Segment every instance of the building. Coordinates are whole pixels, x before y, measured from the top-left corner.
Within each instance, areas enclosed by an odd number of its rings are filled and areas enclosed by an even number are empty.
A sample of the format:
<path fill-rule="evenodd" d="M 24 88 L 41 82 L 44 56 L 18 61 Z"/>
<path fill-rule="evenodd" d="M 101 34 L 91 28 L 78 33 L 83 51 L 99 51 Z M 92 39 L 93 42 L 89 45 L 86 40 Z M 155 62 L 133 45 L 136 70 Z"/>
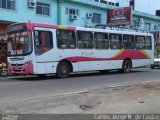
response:
<path fill-rule="evenodd" d="M 132 13 L 132 23 L 131 27 L 135 29 L 139 29 L 149 31 L 159 30 L 160 28 L 160 17 L 152 14 L 145 13 L 145 11 L 141 12 L 138 8 L 142 8 L 139 6 L 142 5 L 146 7 L 148 3 L 138 5 L 140 1 L 138 0 L 0 0 L 0 27 L 1 35 L 0 40 L 5 38 L 1 36 L 3 32 L 9 24 L 17 22 L 22 22 L 27 21 L 43 23 L 54 24 L 59 24 L 73 26 L 91 27 L 95 27 L 95 25 L 107 25 L 107 11 L 110 9 L 117 9 L 120 7 L 126 7 L 131 6 L 135 9 Z M 146 0 L 150 2 L 152 0 Z M 154 0 L 157 1 L 159 0 Z"/>
<path fill-rule="evenodd" d="M 145 2 L 145 4 L 140 4 L 140 0 L 0 0 L 0 43 L 2 47 L 5 40 L 6 43 L 6 41 L 5 30 L 8 25 L 14 23 L 19 22 L 23 22 L 27 21 L 43 23 L 52 24 L 56 24 L 72 26 L 89 27 L 94 27 L 97 25 L 108 25 L 108 19 L 107 21 L 108 16 L 107 11 L 111 9 L 120 9 L 120 7 L 126 7 L 131 6 L 134 10 L 133 12 L 132 10 L 131 21 L 131 25 L 127 26 L 127 27 L 135 29 L 139 29 L 144 30 L 149 32 L 152 31 L 159 30 L 160 28 L 160 17 L 153 14 L 149 14 L 147 13 L 153 13 L 153 10 L 149 9 L 148 11 L 144 11 L 146 7 L 149 8 L 153 8 L 149 6 L 151 0 L 147 0 L 149 2 Z M 140 9 L 143 5 L 144 9 Z M 154 7 L 155 10 L 158 7 Z M 146 0 L 143 0 L 143 2 L 146 1 Z M 158 0 L 153 0 L 156 1 L 160 1 Z"/>
<path fill-rule="evenodd" d="M 2 28 L 0 27 L 1 31 L 2 30 L 6 27 L 6 25 L 16 22 L 30 21 L 35 22 L 42 22 L 51 24 L 56 23 L 57 23 L 57 4 L 56 0 L 41 0 L 36 2 L 36 0 L 0 0 L 0 26 L 2 26 Z"/>
<path fill-rule="evenodd" d="M 74 26 L 90 27 L 94 27 L 95 25 L 102 24 L 106 25 L 107 23 L 107 11 L 110 9 L 114 9 L 119 7 L 120 6 L 126 7 L 130 2 L 132 0 L 0 0 L 0 17 L 1 15 L 0 22 L 0 31 L 4 31 L 7 25 L 8 25 L 15 22 L 22 22 L 27 21 L 44 23 L 53 24 L 60 24 Z M 148 14 L 143 12 L 133 11 L 132 24 L 131 28 L 132 27 L 137 29 L 141 29 L 151 31 L 159 28 L 160 24 L 159 22 L 160 18 L 156 16 Z M 136 0 L 135 1 L 135 8 L 137 8 L 136 5 Z M 127 2 L 122 2 L 122 1 L 126 1 Z"/>
<path fill-rule="evenodd" d="M 121 7 L 132 6 L 135 11 L 143 12 L 146 13 L 154 15 L 156 15 L 156 10 L 160 10 L 159 6 L 160 2 L 159 0 L 154 0 L 154 3 L 153 0 L 116 0 L 114 1 L 119 2 L 119 6 Z"/>

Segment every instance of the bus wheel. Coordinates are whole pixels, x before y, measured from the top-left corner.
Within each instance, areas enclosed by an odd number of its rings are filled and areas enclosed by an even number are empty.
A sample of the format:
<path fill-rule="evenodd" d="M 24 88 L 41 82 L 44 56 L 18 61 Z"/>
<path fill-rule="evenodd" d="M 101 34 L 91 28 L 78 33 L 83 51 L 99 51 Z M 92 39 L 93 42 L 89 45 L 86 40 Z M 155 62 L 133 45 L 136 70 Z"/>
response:
<path fill-rule="evenodd" d="M 123 63 L 122 68 L 122 72 L 125 73 L 129 73 L 131 70 L 132 65 L 131 64 L 130 60 L 125 60 Z"/>
<path fill-rule="evenodd" d="M 58 78 L 67 78 L 69 75 L 70 71 L 70 67 L 68 63 L 66 62 L 60 62 L 58 65 L 57 69 L 57 73 L 56 74 Z"/>

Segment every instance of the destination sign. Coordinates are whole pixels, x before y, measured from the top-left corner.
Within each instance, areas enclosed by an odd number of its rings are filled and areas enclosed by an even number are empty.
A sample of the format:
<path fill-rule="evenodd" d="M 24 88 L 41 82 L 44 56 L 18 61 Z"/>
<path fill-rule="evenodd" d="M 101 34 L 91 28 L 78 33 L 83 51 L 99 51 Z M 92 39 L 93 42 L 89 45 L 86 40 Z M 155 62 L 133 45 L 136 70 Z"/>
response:
<path fill-rule="evenodd" d="M 27 28 L 25 23 L 20 23 L 22 24 L 15 24 L 7 27 L 7 34 L 10 34 L 20 32 L 25 31 Z"/>

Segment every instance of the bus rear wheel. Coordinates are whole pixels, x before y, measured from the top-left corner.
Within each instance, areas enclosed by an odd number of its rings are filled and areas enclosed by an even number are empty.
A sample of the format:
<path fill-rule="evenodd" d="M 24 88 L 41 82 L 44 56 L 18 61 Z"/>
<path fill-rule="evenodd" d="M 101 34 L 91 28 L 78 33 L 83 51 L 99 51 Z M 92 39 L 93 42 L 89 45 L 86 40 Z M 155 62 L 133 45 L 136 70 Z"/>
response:
<path fill-rule="evenodd" d="M 57 73 L 56 74 L 58 78 L 67 78 L 69 75 L 70 71 L 70 67 L 68 63 L 66 62 L 60 62 L 58 65 L 57 69 Z"/>
<path fill-rule="evenodd" d="M 129 73 L 131 71 L 132 65 L 130 60 L 125 60 L 122 65 L 122 72 L 125 73 Z"/>

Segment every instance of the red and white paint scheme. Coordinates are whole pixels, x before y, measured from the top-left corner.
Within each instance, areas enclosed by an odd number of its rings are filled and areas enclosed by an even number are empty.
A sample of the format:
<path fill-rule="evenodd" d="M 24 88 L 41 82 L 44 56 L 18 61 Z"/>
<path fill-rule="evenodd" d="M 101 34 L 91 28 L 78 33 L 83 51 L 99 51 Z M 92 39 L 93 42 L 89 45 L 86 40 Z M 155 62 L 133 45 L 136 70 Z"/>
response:
<path fill-rule="evenodd" d="M 42 76 L 49 74 L 55 73 L 59 78 L 63 78 L 68 77 L 71 72 L 92 71 L 96 70 L 102 72 L 115 69 L 125 72 L 130 72 L 132 68 L 141 67 L 153 64 L 154 54 L 154 44 L 153 35 L 148 33 L 126 31 L 91 28 L 73 27 L 57 25 L 52 25 L 36 23 L 27 22 L 25 23 L 19 23 L 8 26 L 7 30 L 8 40 L 8 70 L 10 74 L 36 74 Z"/>

